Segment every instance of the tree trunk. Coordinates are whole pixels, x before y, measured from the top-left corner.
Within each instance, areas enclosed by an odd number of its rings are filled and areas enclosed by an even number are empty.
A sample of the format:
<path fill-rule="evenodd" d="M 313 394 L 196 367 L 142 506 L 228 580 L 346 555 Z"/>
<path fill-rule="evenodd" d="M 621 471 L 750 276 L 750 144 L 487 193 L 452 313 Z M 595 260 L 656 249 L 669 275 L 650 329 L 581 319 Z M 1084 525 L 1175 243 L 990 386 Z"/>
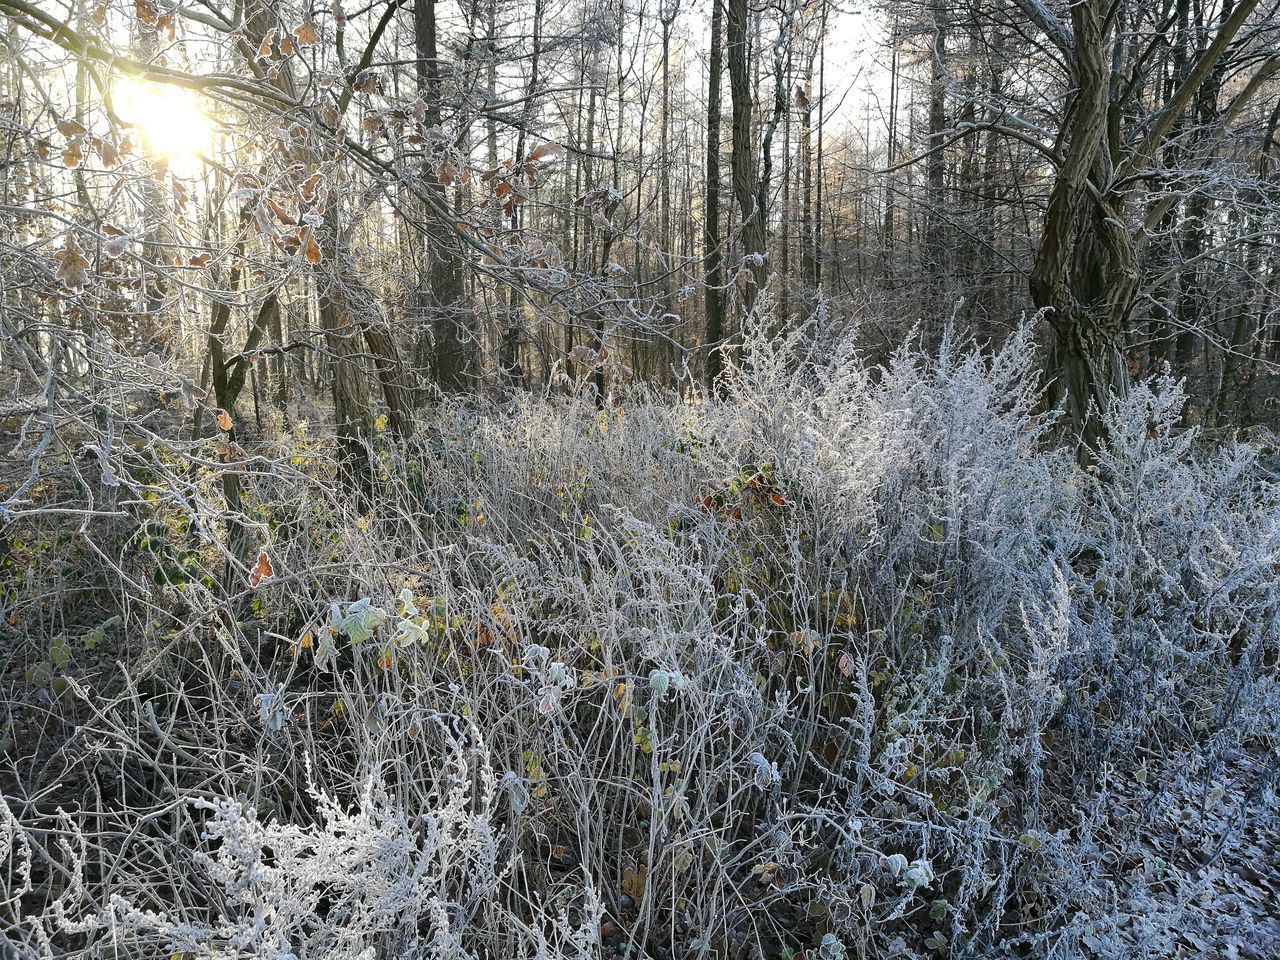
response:
<path fill-rule="evenodd" d="M 1065 157 L 1053 186 L 1030 279 L 1033 302 L 1047 314 L 1054 335 L 1047 369 L 1050 401 L 1064 403 L 1073 428 L 1087 445 L 1100 439 L 1098 412 L 1105 409 L 1112 391 L 1125 387 L 1125 367 L 1121 357 L 1117 319 L 1109 309 L 1119 291 L 1108 291 L 1113 272 L 1105 262 L 1107 242 L 1125 231 L 1118 222 L 1106 223 L 1107 210 L 1088 193 L 1089 180 L 1099 159 L 1107 128 L 1108 73 L 1103 32 L 1104 3 L 1100 0 L 1085 0 L 1070 7 L 1074 35 L 1072 69 L 1075 90 L 1068 114 L 1071 118 Z"/>
<path fill-rule="evenodd" d="M 471 388 L 475 374 L 474 347 L 466 293 L 462 251 L 457 238 L 444 222 L 450 214 L 439 167 L 429 158 L 422 174 L 437 210 L 426 213 L 427 301 L 432 318 L 431 326 L 434 355 L 431 372 L 436 383 L 446 392 L 460 392 Z M 436 0 L 418 0 L 414 5 L 414 33 L 418 91 L 427 105 L 426 122 L 428 126 L 440 127 L 441 121 L 441 91 L 436 22 Z"/>
<path fill-rule="evenodd" d="M 764 211 L 757 206 L 758 175 L 752 140 L 753 100 L 748 62 L 748 0 L 726 0 L 728 69 L 732 109 L 731 173 L 733 190 L 740 211 L 743 258 L 749 266 L 754 279 L 743 286 L 744 315 L 751 315 L 759 292 L 767 279 L 766 242 Z"/>
<path fill-rule="evenodd" d="M 708 389 L 714 392 L 719 390 L 724 366 L 723 346 L 724 342 L 723 263 L 720 227 L 720 162 L 721 116 L 723 0 L 712 0 L 711 42 L 709 70 L 706 157 L 706 184 L 704 230 L 704 252 L 707 277 L 705 296 L 707 353 L 706 358 L 706 377 Z"/>

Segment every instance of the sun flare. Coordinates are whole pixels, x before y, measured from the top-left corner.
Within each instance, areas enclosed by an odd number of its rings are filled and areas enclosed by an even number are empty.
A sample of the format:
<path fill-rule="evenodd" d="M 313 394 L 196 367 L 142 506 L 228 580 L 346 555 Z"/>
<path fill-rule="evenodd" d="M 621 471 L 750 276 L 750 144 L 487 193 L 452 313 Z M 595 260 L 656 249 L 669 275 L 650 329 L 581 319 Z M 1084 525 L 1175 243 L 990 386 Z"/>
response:
<path fill-rule="evenodd" d="M 142 144 L 150 153 L 167 158 L 172 163 L 196 163 L 197 154 L 208 152 L 212 142 L 214 122 L 200 107 L 200 97 L 193 92 L 179 87 L 157 84 L 130 78 L 120 78 L 115 81 L 113 91 L 114 109 L 121 119 L 137 128 L 141 135 Z"/>

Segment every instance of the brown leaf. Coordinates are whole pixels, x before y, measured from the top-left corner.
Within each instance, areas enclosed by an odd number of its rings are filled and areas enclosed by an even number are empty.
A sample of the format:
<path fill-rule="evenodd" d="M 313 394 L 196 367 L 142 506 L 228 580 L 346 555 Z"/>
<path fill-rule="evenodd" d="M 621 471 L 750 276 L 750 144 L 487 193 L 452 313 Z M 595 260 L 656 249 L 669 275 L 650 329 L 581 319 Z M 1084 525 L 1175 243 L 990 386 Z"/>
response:
<path fill-rule="evenodd" d="M 563 148 L 558 143 L 552 142 L 547 142 L 534 149 L 527 157 L 528 162 L 536 162 L 555 155 L 561 152 Z"/>
<path fill-rule="evenodd" d="M 317 193 L 317 188 L 323 180 L 323 174 L 320 172 L 315 172 L 300 184 L 300 193 L 305 202 L 311 203 L 315 201 Z"/>
<path fill-rule="evenodd" d="M 288 255 L 294 255 L 302 244 L 302 237 L 299 232 L 295 231 L 289 233 L 283 234 L 275 239 L 276 246 L 284 253 Z"/>
<path fill-rule="evenodd" d="M 292 55 L 294 51 L 294 42 L 292 38 L 289 34 L 282 34 L 278 44 L 279 52 L 282 57 L 288 57 Z"/>
<path fill-rule="evenodd" d="M 137 19 L 146 24 L 153 25 L 157 23 L 158 13 L 154 0 L 135 0 L 135 10 Z"/>
<path fill-rule="evenodd" d="M 233 428 L 233 422 L 231 417 L 227 411 L 223 410 L 219 410 L 216 420 L 219 429 L 229 433 Z"/>
<path fill-rule="evenodd" d="M 86 128 L 81 124 L 73 120 L 58 120 L 57 125 L 60 132 L 65 136 L 69 138 L 78 137 L 86 133 Z"/>
<path fill-rule="evenodd" d="M 308 19 L 293 30 L 293 35 L 299 47 L 303 48 L 314 45 L 318 43 L 317 25 L 312 20 Z"/>
<path fill-rule="evenodd" d="M 340 30 L 345 29 L 347 20 L 342 6 L 340 0 L 332 0 L 331 11 L 336 28 Z"/>
<path fill-rule="evenodd" d="M 297 220 L 290 216 L 281 205 L 269 197 L 264 197 L 264 202 L 281 222 L 287 225 L 293 226 L 297 225 Z"/>
<path fill-rule="evenodd" d="M 622 891 L 638 902 L 643 898 L 647 873 L 647 865 L 641 864 L 634 867 L 629 866 L 623 869 L 622 886 Z"/>
<path fill-rule="evenodd" d="M 322 256 L 320 248 L 314 237 L 314 231 L 308 229 L 306 238 L 305 255 L 307 262 L 313 266 L 319 265 L 321 261 Z"/>
<path fill-rule="evenodd" d="M 67 289 L 78 292 L 84 289 L 88 282 L 87 269 L 90 265 L 73 234 L 69 232 L 64 243 L 64 249 L 53 255 L 59 266 L 56 274 L 59 280 Z"/>
<path fill-rule="evenodd" d="M 80 167 L 83 159 L 82 152 L 79 140 L 72 140 L 64 150 L 62 155 L 62 159 L 64 166 L 70 169 L 75 169 Z"/>
<path fill-rule="evenodd" d="M 112 237 L 107 241 L 102 244 L 102 251 L 114 260 L 124 256 L 124 252 L 128 250 L 129 244 L 133 242 L 127 237 Z"/>
<path fill-rule="evenodd" d="M 206 267 L 211 260 L 211 254 L 207 252 L 202 252 L 193 256 L 189 260 L 189 264 L 194 267 L 201 268 Z"/>
<path fill-rule="evenodd" d="M 367 69 L 358 73 L 351 84 L 355 92 L 365 94 L 377 94 L 381 92 L 381 83 L 378 73 L 373 70 Z"/>
<path fill-rule="evenodd" d="M 111 170 L 119 163 L 119 153 L 118 149 L 114 143 L 108 140 L 101 140 L 98 146 L 104 169 Z"/>
<path fill-rule="evenodd" d="M 272 45 L 276 32 L 273 28 L 264 36 L 256 56 L 256 60 L 269 60 L 272 56 Z"/>

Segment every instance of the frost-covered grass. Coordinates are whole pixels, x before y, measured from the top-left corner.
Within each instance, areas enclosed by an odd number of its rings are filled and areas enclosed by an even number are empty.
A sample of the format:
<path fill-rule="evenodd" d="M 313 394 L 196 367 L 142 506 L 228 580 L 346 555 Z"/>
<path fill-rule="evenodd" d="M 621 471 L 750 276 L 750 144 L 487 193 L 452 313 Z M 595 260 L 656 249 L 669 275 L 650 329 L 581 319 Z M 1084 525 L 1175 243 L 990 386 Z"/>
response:
<path fill-rule="evenodd" d="M 124 444 L 111 456 L 127 521 L 59 541 L 44 517 L 23 534 L 68 583 L 97 582 L 114 593 L 60 592 L 59 637 L 27 643 L 38 671 L 10 693 L 11 764 L 0 814 L 0 929 L 21 956 L 283 958 L 752 957 L 1015 956 L 1172 956 L 1183 933 L 1228 946 L 1267 934 L 1246 923 L 1206 933 L 1202 906 L 1245 831 L 1273 813 L 1280 702 L 1280 489 L 1263 447 L 1201 448 L 1178 425 L 1183 398 L 1174 382 L 1143 384 L 1107 414 L 1112 441 L 1088 470 L 1058 446 L 1037 404 L 1032 346 L 1021 337 L 993 357 L 947 343 L 935 358 L 905 348 L 885 370 L 865 371 L 847 348 L 800 335 L 752 341 L 729 397 L 692 406 L 640 394 L 602 411 L 587 400 L 525 398 L 499 406 L 441 405 L 410 441 L 374 438 L 374 494 L 355 498 L 327 461 L 328 443 L 296 435 L 260 444 L 245 475 L 244 525 L 272 568 L 255 588 L 243 563 L 225 576 L 215 471 Z M 40 587 L 14 586 L 14 616 L 31 615 Z"/>

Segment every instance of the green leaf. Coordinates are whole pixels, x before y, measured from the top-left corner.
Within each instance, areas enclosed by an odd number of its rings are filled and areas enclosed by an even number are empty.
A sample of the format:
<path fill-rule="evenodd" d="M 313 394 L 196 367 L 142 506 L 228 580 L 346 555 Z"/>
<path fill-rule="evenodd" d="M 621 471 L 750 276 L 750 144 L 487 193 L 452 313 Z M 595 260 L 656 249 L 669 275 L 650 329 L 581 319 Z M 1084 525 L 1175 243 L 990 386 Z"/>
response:
<path fill-rule="evenodd" d="M 25 678 L 27 683 L 37 688 L 44 688 L 49 684 L 53 671 L 52 665 L 46 661 L 41 661 L 26 671 Z"/>
<path fill-rule="evenodd" d="M 72 649 L 66 639 L 65 635 L 59 635 L 49 645 L 49 657 L 55 669 L 62 670 L 68 666 L 72 659 Z"/>

